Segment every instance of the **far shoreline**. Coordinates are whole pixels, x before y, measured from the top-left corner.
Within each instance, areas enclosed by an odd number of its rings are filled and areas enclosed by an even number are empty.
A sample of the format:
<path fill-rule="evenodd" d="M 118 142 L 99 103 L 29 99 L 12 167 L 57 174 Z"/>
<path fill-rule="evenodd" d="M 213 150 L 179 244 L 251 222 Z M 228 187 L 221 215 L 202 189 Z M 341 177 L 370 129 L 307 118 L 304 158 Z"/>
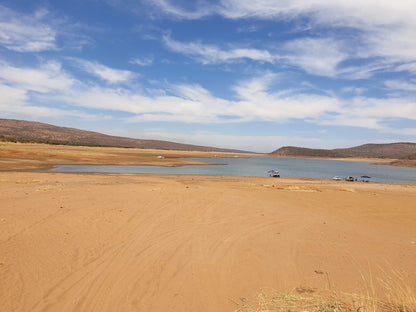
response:
<path fill-rule="evenodd" d="M 398 159 L 382 158 L 374 158 L 346 157 L 339 157 L 341 158 L 335 157 L 320 157 L 300 156 L 275 156 L 267 154 L 264 156 L 275 158 L 285 158 L 306 159 L 312 159 L 329 160 L 348 161 L 369 162 L 385 163 L 393 161 L 395 161 Z"/>
<path fill-rule="evenodd" d="M 331 160 L 340 161 L 351 161 L 370 162 L 376 165 L 389 165 L 403 167 L 416 167 L 416 161 L 395 159 L 345 157 L 347 158 L 319 157 L 275 156 L 269 154 L 214 152 L 185 151 L 165 150 L 137 149 L 127 149 L 111 147 L 96 147 L 76 146 L 54 145 L 27 143 L 20 143 L 0 142 L 0 171 L 47 171 L 59 165 L 109 165 L 132 166 L 149 166 L 176 167 L 194 165 L 221 165 L 207 162 L 197 162 L 186 159 L 191 158 L 232 158 L 263 157 L 286 158 Z"/>

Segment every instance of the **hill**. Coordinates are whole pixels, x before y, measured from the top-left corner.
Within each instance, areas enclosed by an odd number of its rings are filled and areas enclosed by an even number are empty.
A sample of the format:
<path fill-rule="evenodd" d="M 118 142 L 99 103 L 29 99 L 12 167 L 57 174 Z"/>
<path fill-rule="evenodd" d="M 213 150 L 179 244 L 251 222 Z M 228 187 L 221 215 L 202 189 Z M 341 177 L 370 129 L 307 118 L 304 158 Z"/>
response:
<path fill-rule="evenodd" d="M 311 157 L 334 158 L 346 158 L 350 157 L 367 158 L 382 158 L 401 159 L 407 158 L 412 159 L 416 154 L 416 143 L 400 142 L 401 143 L 379 144 L 366 144 L 350 148 L 328 149 L 315 149 L 287 146 L 278 149 L 269 154 L 270 156 L 283 157 Z"/>
<path fill-rule="evenodd" d="M 380 158 L 391 158 L 395 159 L 406 158 L 413 154 L 416 154 L 416 143 L 402 142 L 397 143 L 383 144 L 366 144 L 355 147 L 343 149 L 335 149 L 339 152 L 353 157 Z"/>
<path fill-rule="evenodd" d="M 131 148 L 152 149 L 189 151 L 196 151 L 239 152 L 244 152 L 236 150 L 186 144 L 157 140 L 147 140 L 128 138 L 124 137 L 112 136 L 96 132 L 81 130 L 73 128 L 61 127 L 43 123 L 19 120 L 5 119 L 0 119 L 0 139 L 8 141 L 33 142 L 38 143 L 73 145 L 105 146 Z"/>
<path fill-rule="evenodd" d="M 301 147 L 290 146 L 286 146 L 281 148 L 280 148 L 269 154 L 270 156 L 287 157 L 325 157 L 336 158 L 345 157 L 345 155 L 338 152 L 334 150 L 318 149 L 305 148 Z"/>

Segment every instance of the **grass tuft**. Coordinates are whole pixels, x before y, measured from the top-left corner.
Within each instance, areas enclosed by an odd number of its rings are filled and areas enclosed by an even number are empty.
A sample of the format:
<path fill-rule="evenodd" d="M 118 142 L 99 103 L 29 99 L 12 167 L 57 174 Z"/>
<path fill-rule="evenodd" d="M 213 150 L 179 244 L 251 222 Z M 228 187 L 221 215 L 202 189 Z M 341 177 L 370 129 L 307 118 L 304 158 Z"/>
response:
<path fill-rule="evenodd" d="M 385 277 L 378 281 L 384 287 L 381 296 L 377 296 L 375 289 L 375 283 L 371 270 L 366 274 L 360 274 L 367 287 L 367 291 L 363 294 L 355 294 L 339 293 L 334 290 L 330 282 L 328 273 L 326 273 L 328 285 L 328 295 L 317 294 L 314 288 L 302 286 L 296 287 L 291 293 L 282 293 L 275 291 L 263 291 L 257 296 L 257 300 L 253 300 L 253 303 L 246 299 L 237 305 L 235 312 L 416 312 L 416 297 L 412 288 L 407 285 L 404 278 L 400 273 L 393 271 L 387 275 L 384 271 Z"/>
<path fill-rule="evenodd" d="M 345 295 L 341 298 L 332 296 L 326 298 L 311 295 L 307 296 L 297 293 L 285 294 L 274 292 L 270 294 L 262 293 L 257 296 L 257 302 L 252 304 L 246 300 L 239 305 L 235 312 L 324 312 L 416 312 L 416 306 L 413 298 L 403 298 L 399 301 L 385 300 L 380 300 L 376 298 L 370 298 L 366 296 L 352 295 Z"/>

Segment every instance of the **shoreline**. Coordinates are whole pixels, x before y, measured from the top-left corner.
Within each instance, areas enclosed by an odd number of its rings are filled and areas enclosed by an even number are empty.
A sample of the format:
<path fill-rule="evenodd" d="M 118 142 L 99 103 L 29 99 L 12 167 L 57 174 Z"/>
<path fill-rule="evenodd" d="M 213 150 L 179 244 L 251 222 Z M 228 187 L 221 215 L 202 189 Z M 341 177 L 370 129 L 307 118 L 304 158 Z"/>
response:
<path fill-rule="evenodd" d="M 280 158 L 285 158 L 306 159 L 314 159 L 327 160 L 348 161 L 367 162 L 371 162 L 376 164 L 380 164 L 385 165 L 383 164 L 389 163 L 393 161 L 396 161 L 398 159 L 382 158 L 370 158 L 350 157 L 337 158 L 333 157 L 312 157 L 304 156 L 306 157 L 290 156 L 269 156 L 267 157 Z"/>
<path fill-rule="evenodd" d="M 189 165 L 204 165 L 213 163 L 199 162 L 179 158 L 233 158 L 235 153 L 204 152 L 161 150 L 137 149 L 129 148 L 129 149 L 106 147 L 64 146 L 24 143 L 8 143 L 0 142 L 0 171 L 23 170 L 41 170 L 47 168 L 52 168 L 58 165 L 122 165 L 126 166 L 130 165 L 151 166 L 174 167 Z M 239 154 L 239 156 L 245 157 L 252 154 Z"/>
<path fill-rule="evenodd" d="M 35 170 L 50 169 L 58 165 L 127 165 L 174 167 L 193 165 L 213 165 L 213 163 L 205 162 L 197 162 L 184 159 L 182 158 L 232 158 L 239 157 L 243 158 L 252 157 L 275 157 L 264 154 L 234 153 L 204 152 L 162 150 L 128 149 L 105 147 L 61 146 L 41 144 L 0 142 L 0 171 L 19 170 Z M 395 165 L 391 162 L 398 160 L 371 158 L 329 158 L 307 157 L 280 157 L 284 158 L 311 159 L 317 159 L 345 161 L 354 161 L 371 162 L 382 165 Z"/>

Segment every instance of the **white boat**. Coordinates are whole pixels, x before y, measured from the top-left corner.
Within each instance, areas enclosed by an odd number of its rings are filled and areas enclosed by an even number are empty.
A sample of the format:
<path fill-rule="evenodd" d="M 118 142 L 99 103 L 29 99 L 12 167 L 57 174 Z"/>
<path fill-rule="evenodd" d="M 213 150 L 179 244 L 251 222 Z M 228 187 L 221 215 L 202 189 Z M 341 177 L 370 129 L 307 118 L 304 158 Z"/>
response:
<path fill-rule="evenodd" d="M 270 170 L 269 169 L 268 173 L 270 177 L 280 177 L 280 175 L 278 171 L 274 169 Z"/>
<path fill-rule="evenodd" d="M 335 176 L 331 179 L 337 181 L 341 181 L 342 180 L 339 176 Z"/>

